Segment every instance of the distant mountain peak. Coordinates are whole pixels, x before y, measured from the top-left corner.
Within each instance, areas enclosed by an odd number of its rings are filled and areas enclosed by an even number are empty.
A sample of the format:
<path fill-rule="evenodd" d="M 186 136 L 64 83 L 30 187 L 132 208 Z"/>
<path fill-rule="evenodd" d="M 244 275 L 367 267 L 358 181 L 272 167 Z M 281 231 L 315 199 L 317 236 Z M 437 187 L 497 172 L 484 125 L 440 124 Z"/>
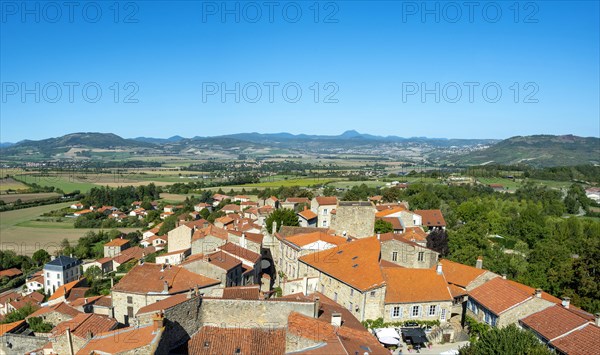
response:
<path fill-rule="evenodd" d="M 358 132 L 359 131 L 353 130 L 348 130 L 344 132 L 339 136 L 345 138 L 351 138 L 360 137 L 363 135 Z"/>

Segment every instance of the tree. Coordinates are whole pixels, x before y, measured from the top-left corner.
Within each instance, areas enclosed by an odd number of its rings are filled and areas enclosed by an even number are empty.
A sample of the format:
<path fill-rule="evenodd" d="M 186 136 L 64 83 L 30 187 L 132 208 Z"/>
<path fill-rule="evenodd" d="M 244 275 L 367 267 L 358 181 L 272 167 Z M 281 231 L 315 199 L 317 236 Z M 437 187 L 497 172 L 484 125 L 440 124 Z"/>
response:
<path fill-rule="evenodd" d="M 273 222 L 277 222 L 278 229 L 279 228 L 284 225 L 287 226 L 298 226 L 299 224 L 298 218 L 296 214 L 293 210 L 289 209 L 277 209 L 268 216 L 265 222 L 266 223 L 266 227 L 269 233 L 274 233 L 278 231 L 272 231 Z"/>
<path fill-rule="evenodd" d="M 84 276 L 90 281 L 94 281 L 102 277 L 102 271 L 99 267 L 94 265 L 86 269 Z"/>
<path fill-rule="evenodd" d="M 327 185 L 323 190 L 323 196 L 336 196 L 336 190 L 334 186 Z"/>
<path fill-rule="evenodd" d="M 491 355 L 518 354 L 541 355 L 548 355 L 552 354 L 548 348 L 544 345 L 529 331 L 519 329 L 516 325 L 512 324 L 503 328 L 494 328 L 482 334 L 480 338 L 466 346 L 459 349 L 459 354 L 464 355 Z"/>
<path fill-rule="evenodd" d="M 448 236 L 445 230 L 441 229 L 434 229 L 427 237 L 427 245 L 426 243 L 427 248 L 431 249 L 439 253 L 443 257 L 447 256 L 449 252 L 448 240 Z"/>
<path fill-rule="evenodd" d="M 393 225 L 389 222 L 380 219 L 375 221 L 374 232 L 378 234 L 381 233 L 388 233 L 393 231 Z"/>
<path fill-rule="evenodd" d="M 33 317 L 26 320 L 29 325 L 32 331 L 38 333 L 48 333 L 53 329 L 53 325 L 49 323 L 42 321 L 44 320 L 40 317 Z"/>
<path fill-rule="evenodd" d="M 40 249 L 35 252 L 32 256 L 32 260 L 34 261 L 37 266 L 45 264 L 50 261 L 51 257 L 49 253 L 45 250 L 44 249 Z"/>
<path fill-rule="evenodd" d="M 164 221 L 162 225 L 159 230 L 158 235 L 164 235 L 176 227 L 177 217 L 178 216 L 173 215 L 164 219 Z"/>

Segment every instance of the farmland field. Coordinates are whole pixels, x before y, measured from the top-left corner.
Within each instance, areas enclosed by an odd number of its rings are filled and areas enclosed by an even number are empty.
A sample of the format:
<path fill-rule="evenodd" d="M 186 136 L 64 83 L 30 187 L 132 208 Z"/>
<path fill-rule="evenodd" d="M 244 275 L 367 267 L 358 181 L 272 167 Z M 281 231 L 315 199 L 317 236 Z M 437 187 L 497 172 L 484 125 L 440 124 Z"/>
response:
<path fill-rule="evenodd" d="M 0 213 L 0 250 L 13 250 L 18 254 L 31 255 L 37 250 L 42 248 L 48 250 L 51 254 L 56 250 L 61 240 L 67 239 L 71 241 L 76 241 L 88 231 L 98 229 L 74 229 L 71 221 L 58 222 L 40 221 L 35 221 L 41 214 L 66 207 L 72 203 L 61 203 L 5 212 Z M 131 228 L 124 228 L 120 231 L 127 232 L 135 231 L 137 229 Z"/>
<path fill-rule="evenodd" d="M 0 195 L 0 199 L 6 203 L 11 203 L 19 199 L 23 202 L 46 199 L 61 196 L 61 195 L 57 193 L 52 192 L 50 193 L 38 193 L 16 194 L 4 194 Z"/>
<path fill-rule="evenodd" d="M 29 188 L 28 186 L 22 183 L 11 178 L 0 178 L 0 194 L 5 194 L 8 190 L 12 190 L 16 191 L 21 190 L 28 190 Z"/>

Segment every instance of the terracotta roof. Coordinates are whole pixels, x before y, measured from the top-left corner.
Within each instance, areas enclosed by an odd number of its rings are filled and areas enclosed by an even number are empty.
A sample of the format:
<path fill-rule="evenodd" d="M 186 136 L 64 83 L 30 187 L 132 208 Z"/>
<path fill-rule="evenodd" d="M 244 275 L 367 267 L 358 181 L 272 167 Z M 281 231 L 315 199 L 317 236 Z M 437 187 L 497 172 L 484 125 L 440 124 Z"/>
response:
<path fill-rule="evenodd" d="M 216 222 L 223 223 L 221 224 L 226 225 L 235 222 L 233 221 L 235 220 L 228 216 L 225 216 L 218 218 L 214 221 Z"/>
<path fill-rule="evenodd" d="M 316 201 L 319 205 L 337 205 L 338 200 L 337 197 L 333 196 L 318 196 L 320 197 L 315 197 Z"/>
<path fill-rule="evenodd" d="M 377 220 L 381 220 L 385 222 L 387 222 L 391 224 L 394 230 L 402 230 L 403 228 L 400 218 L 396 217 L 376 217 Z"/>
<path fill-rule="evenodd" d="M 14 330 L 17 329 L 25 323 L 24 319 L 19 321 L 13 322 L 12 323 L 0 324 L 0 336 L 1 336 Z"/>
<path fill-rule="evenodd" d="M 315 218 L 317 218 L 317 214 L 308 209 L 307 209 L 300 212 L 298 212 L 298 215 L 307 220 L 311 220 Z"/>
<path fill-rule="evenodd" d="M 9 269 L 8 269 L 0 271 L 0 277 L 13 277 L 17 276 L 22 275 L 22 271 L 16 268 L 11 268 Z"/>
<path fill-rule="evenodd" d="M 244 248 L 234 243 L 229 242 L 224 245 L 220 247 L 220 249 L 229 253 L 239 258 L 242 258 L 252 262 L 252 263 L 256 263 L 261 257 L 261 255 L 250 250 Z"/>
<path fill-rule="evenodd" d="M 110 296 L 102 296 L 95 302 L 94 306 L 105 307 L 112 307 L 112 297 Z"/>
<path fill-rule="evenodd" d="M 241 207 L 239 205 L 233 204 L 229 204 L 224 206 L 220 209 L 223 211 L 234 211 L 239 212 L 241 211 Z"/>
<path fill-rule="evenodd" d="M 168 266 L 163 269 L 163 265 L 148 263 L 141 265 L 137 265 L 128 273 L 111 290 L 116 291 L 135 293 L 163 292 L 165 283 L 168 285 L 168 293 L 173 294 L 186 291 L 197 286 L 201 288 L 219 284 L 219 280 L 206 277 L 189 271 L 179 266 Z"/>
<path fill-rule="evenodd" d="M 159 341 L 162 331 L 155 331 L 153 325 L 142 326 L 138 328 L 131 327 L 115 330 L 97 335 L 85 344 L 85 346 L 76 353 L 79 355 L 88 355 L 93 353 L 112 354 L 118 354 L 123 353 L 146 346 Z"/>
<path fill-rule="evenodd" d="M 218 251 L 216 252 L 205 256 L 208 262 L 224 270 L 229 271 L 242 264 L 240 260 L 227 254 L 222 251 Z"/>
<path fill-rule="evenodd" d="M 293 235 L 310 233 L 318 231 L 330 234 L 333 234 L 333 231 L 328 228 L 303 227 L 295 226 L 281 226 L 279 232 L 275 235 L 280 238 L 286 238 Z"/>
<path fill-rule="evenodd" d="M 409 227 L 405 228 L 404 233 L 400 234 L 401 237 L 408 240 L 419 242 L 426 242 L 428 234 L 420 227 Z"/>
<path fill-rule="evenodd" d="M 227 230 L 220 228 L 216 227 L 213 225 L 209 225 L 208 227 L 200 229 L 194 232 L 193 236 L 192 237 L 192 241 L 194 241 L 203 238 L 207 236 L 211 236 L 219 238 L 225 240 L 227 240 L 228 236 Z"/>
<path fill-rule="evenodd" d="M 72 307 L 81 307 L 87 304 L 90 305 L 94 305 L 99 299 L 103 297 L 104 296 L 92 296 L 88 297 L 84 297 L 76 299 L 68 304 Z"/>
<path fill-rule="evenodd" d="M 552 341 L 554 339 L 588 323 L 586 319 L 578 316 L 563 307 L 564 306 L 555 305 L 521 319 L 520 322 L 543 337 L 548 341 Z"/>
<path fill-rule="evenodd" d="M 260 293 L 260 289 L 258 285 L 254 285 L 250 286 L 227 287 L 223 289 L 223 294 L 222 299 L 233 299 L 254 300 L 258 300 L 262 298 Z"/>
<path fill-rule="evenodd" d="M 522 284 L 512 280 L 507 280 L 509 284 L 522 290 L 530 294 L 531 295 L 535 294 L 535 288 Z M 562 300 L 549 294 L 545 292 L 542 292 L 542 299 L 552 302 L 556 304 L 562 304 Z"/>
<path fill-rule="evenodd" d="M 295 235 L 285 238 L 285 242 L 286 241 L 300 248 L 318 241 L 322 241 L 337 246 L 347 243 L 347 239 L 343 237 L 331 235 L 323 232 L 318 231 L 313 233 L 299 234 Z"/>
<path fill-rule="evenodd" d="M 396 207 L 383 209 L 377 212 L 376 211 L 375 217 L 385 217 L 392 214 L 404 211 L 406 211 L 406 208 L 402 206 L 398 206 Z"/>
<path fill-rule="evenodd" d="M 302 197 L 290 197 L 285 200 L 286 203 L 310 203 L 310 201 L 308 198 Z"/>
<path fill-rule="evenodd" d="M 284 354 L 286 345 L 286 333 L 285 329 L 271 329 L 271 330 L 255 328 L 220 328 L 208 326 L 204 326 L 195 334 L 191 338 L 188 343 L 188 350 L 190 354 L 201 355 L 228 354 L 246 354 L 267 355 Z"/>
<path fill-rule="evenodd" d="M 52 306 L 46 306 L 39 309 L 26 318 L 38 317 L 51 312 L 55 312 L 74 317 L 81 313 L 81 312 L 63 302 L 57 304 Z"/>
<path fill-rule="evenodd" d="M 276 202 L 277 201 L 279 201 L 277 197 L 273 196 L 269 196 L 271 197 L 267 198 L 268 201 L 269 199 Z"/>
<path fill-rule="evenodd" d="M 499 277 L 497 277 L 474 289 L 469 292 L 469 297 L 475 299 L 480 304 L 492 312 L 496 315 L 499 315 L 505 311 L 533 297 L 532 295 L 514 286 L 507 281 Z"/>
<path fill-rule="evenodd" d="M 146 306 L 141 308 L 137 311 L 136 315 L 139 315 L 169 309 L 188 300 L 192 299 L 187 297 L 190 293 L 186 292 L 182 293 L 168 297 L 162 300 L 158 301 Z"/>
<path fill-rule="evenodd" d="M 33 292 L 23 297 L 23 299 L 29 299 L 36 303 L 41 303 L 44 299 L 44 295 L 38 292 Z"/>
<path fill-rule="evenodd" d="M 448 284 L 448 287 L 453 297 L 458 297 L 462 296 L 467 295 L 467 291 L 463 288 L 455 285 L 453 284 Z"/>
<path fill-rule="evenodd" d="M 448 282 L 462 287 L 466 287 L 478 277 L 484 274 L 486 270 L 477 268 L 470 266 L 458 263 L 445 259 L 441 259 L 440 261 L 442 264 L 444 275 Z"/>
<path fill-rule="evenodd" d="M 304 301 L 315 301 L 318 297 L 320 306 L 319 310 L 318 319 L 328 323 L 331 321 L 331 317 L 333 313 L 341 313 L 342 317 L 342 327 L 347 327 L 362 331 L 366 330 L 359 320 L 347 309 L 319 292 L 315 292 L 307 295 L 300 293 L 293 294 L 281 297 L 284 299 Z"/>
<path fill-rule="evenodd" d="M 434 210 L 415 210 L 414 212 L 422 217 L 422 225 L 430 227 L 434 227 L 438 226 L 441 227 L 446 225 L 442 212 L 438 209 Z"/>
<path fill-rule="evenodd" d="M 118 323 L 114 318 L 110 318 L 106 316 L 90 313 L 82 313 L 69 320 L 60 323 L 52 330 L 53 336 L 58 336 L 65 332 L 67 328 L 70 328 L 72 334 L 81 338 L 86 338 L 90 332 L 92 336 L 99 333 L 103 333 L 114 329 Z"/>
<path fill-rule="evenodd" d="M 406 239 L 407 238 L 402 237 L 402 234 L 392 233 L 394 232 L 390 232 L 388 233 L 380 234 L 379 237 L 380 242 L 384 243 L 385 242 L 393 240 L 402 243 L 416 247 L 424 249 L 430 249 L 410 240 Z"/>
<path fill-rule="evenodd" d="M 452 301 L 453 298 L 447 286 L 447 283 L 443 275 L 438 275 L 435 270 L 429 269 L 395 268 L 383 268 L 384 279 L 386 280 L 386 288 L 385 303 L 411 303 L 422 302 L 445 301 Z"/>
<path fill-rule="evenodd" d="M 84 297 L 86 292 L 91 288 L 88 287 L 73 287 L 68 294 L 68 297 L 65 299 L 69 302 L 71 302 L 77 299 L 82 298 Z"/>
<path fill-rule="evenodd" d="M 3 304 L 7 302 L 21 298 L 21 295 L 18 293 L 14 292 L 10 292 L 10 293 L 0 296 L 0 304 Z"/>
<path fill-rule="evenodd" d="M 112 259 L 119 264 L 122 264 L 128 261 L 133 260 L 140 260 L 144 254 L 148 255 L 156 251 L 156 248 L 152 246 L 149 246 L 145 248 L 142 248 L 138 246 L 134 246 L 124 250 L 117 256 Z"/>
<path fill-rule="evenodd" d="M 373 196 L 368 199 L 371 201 L 381 201 L 383 197 L 380 195 L 375 195 L 377 196 Z"/>
<path fill-rule="evenodd" d="M 48 300 L 53 300 L 57 299 L 61 297 L 67 297 L 71 289 L 75 287 L 81 282 L 85 279 L 79 279 L 81 280 L 76 280 L 68 283 L 57 288 L 55 292 L 50 296 Z"/>
<path fill-rule="evenodd" d="M 384 279 L 379 265 L 380 249 L 380 244 L 376 237 L 369 237 L 343 244 L 337 247 L 303 256 L 299 260 L 359 290 L 369 290 L 383 285 Z"/>
<path fill-rule="evenodd" d="M 226 233 L 240 237 L 244 234 L 247 240 L 251 241 L 258 244 L 262 244 L 264 237 L 264 235 L 260 233 L 244 232 L 232 230 L 230 230 Z"/>
<path fill-rule="evenodd" d="M 200 219 L 192 221 L 182 224 L 190 228 L 201 228 L 205 227 L 208 223 L 208 221 L 204 219 Z"/>
<path fill-rule="evenodd" d="M 373 335 L 365 330 L 359 330 L 347 327 L 334 327 L 328 322 L 305 316 L 296 312 L 291 312 L 288 318 L 288 333 L 294 336 L 300 337 L 323 343 L 322 345 L 314 350 L 307 349 L 300 352 L 304 354 L 362 354 L 366 352 L 373 355 L 389 355 L 389 350 L 385 349 Z"/>
<path fill-rule="evenodd" d="M 574 355 L 596 355 L 600 354 L 600 328 L 594 325 L 590 324 L 579 330 L 573 332 L 552 342 L 550 344 L 565 354 Z"/>

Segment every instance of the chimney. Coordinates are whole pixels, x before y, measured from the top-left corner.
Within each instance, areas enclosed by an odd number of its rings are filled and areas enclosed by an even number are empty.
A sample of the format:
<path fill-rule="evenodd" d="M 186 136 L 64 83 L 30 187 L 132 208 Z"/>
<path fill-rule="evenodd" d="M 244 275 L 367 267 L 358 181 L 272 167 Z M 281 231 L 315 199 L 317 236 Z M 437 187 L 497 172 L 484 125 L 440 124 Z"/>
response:
<path fill-rule="evenodd" d="M 55 260 L 56 257 L 53 255 L 51 257 L 51 261 Z"/>
<path fill-rule="evenodd" d="M 111 288 L 115 287 L 114 286 L 114 281 L 113 277 L 110 278 L 111 284 Z"/>
<path fill-rule="evenodd" d="M 245 233 L 242 233 L 240 240 L 240 245 L 242 248 L 246 248 L 246 238 Z"/>
<path fill-rule="evenodd" d="M 73 355 L 75 354 L 74 352 L 73 341 L 71 332 L 70 327 L 67 327 L 66 331 L 68 347 L 69 349 L 69 355 Z"/>
<path fill-rule="evenodd" d="M 156 313 L 153 318 L 153 330 L 156 331 L 161 330 L 159 329 L 163 328 L 164 322 L 163 312 L 161 311 L 160 313 Z"/>
<path fill-rule="evenodd" d="M 318 318 L 320 310 L 320 297 L 315 297 L 314 312 L 314 318 Z"/>
<path fill-rule="evenodd" d="M 562 306 L 567 309 L 569 308 L 570 304 L 570 298 L 568 297 L 563 297 L 562 302 Z"/>
<path fill-rule="evenodd" d="M 507 274 L 502 274 L 502 279 L 506 280 L 507 278 Z"/>
<path fill-rule="evenodd" d="M 88 298 L 86 298 L 88 297 L 84 298 L 84 304 L 87 304 L 88 302 Z"/>
<path fill-rule="evenodd" d="M 438 262 L 436 267 L 436 271 L 438 275 L 442 275 L 443 274 L 442 267 L 442 263 L 440 262 Z"/>
<path fill-rule="evenodd" d="M 164 272 L 165 268 L 165 264 L 162 264 L 161 266 L 161 270 L 159 271 Z"/>
<path fill-rule="evenodd" d="M 193 290 L 191 287 L 187 294 L 187 299 L 191 299 L 193 295 Z"/>
<path fill-rule="evenodd" d="M 73 258 L 73 254 L 71 252 L 70 254 L 70 258 Z"/>
<path fill-rule="evenodd" d="M 333 326 L 340 327 L 342 323 L 342 317 L 341 313 L 334 312 L 331 316 L 331 325 Z"/>
<path fill-rule="evenodd" d="M 380 233 L 377 233 L 377 240 L 380 240 Z"/>
<path fill-rule="evenodd" d="M 277 223 L 275 220 L 272 225 L 272 234 L 274 234 L 278 231 L 277 228 Z"/>
<path fill-rule="evenodd" d="M 595 316 L 595 325 L 600 327 L 600 313 L 596 313 Z"/>
<path fill-rule="evenodd" d="M 308 279 L 305 275 L 305 277 L 303 277 L 303 286 L 304 290 L 303 292 L 305 296 L 308 294 Z"/>
<path fill-rule="evenodd" d="M 483 257 L 481 256 L 479 256 L 476 262 L 476 263 L 475 267 L 479 269 L 482 269 L 483 267 Z"/>
<path fill-rule="evenodd" d="M 169 288 L 168 283 L 167 281 L 163 281 L 163 293 L 168 293 Z"/>
<path fill-rule="evenodd" d="M 538 288 L 535 291 L 535 297 L 540 298 L 542 297 L 542 289 Z"/>

